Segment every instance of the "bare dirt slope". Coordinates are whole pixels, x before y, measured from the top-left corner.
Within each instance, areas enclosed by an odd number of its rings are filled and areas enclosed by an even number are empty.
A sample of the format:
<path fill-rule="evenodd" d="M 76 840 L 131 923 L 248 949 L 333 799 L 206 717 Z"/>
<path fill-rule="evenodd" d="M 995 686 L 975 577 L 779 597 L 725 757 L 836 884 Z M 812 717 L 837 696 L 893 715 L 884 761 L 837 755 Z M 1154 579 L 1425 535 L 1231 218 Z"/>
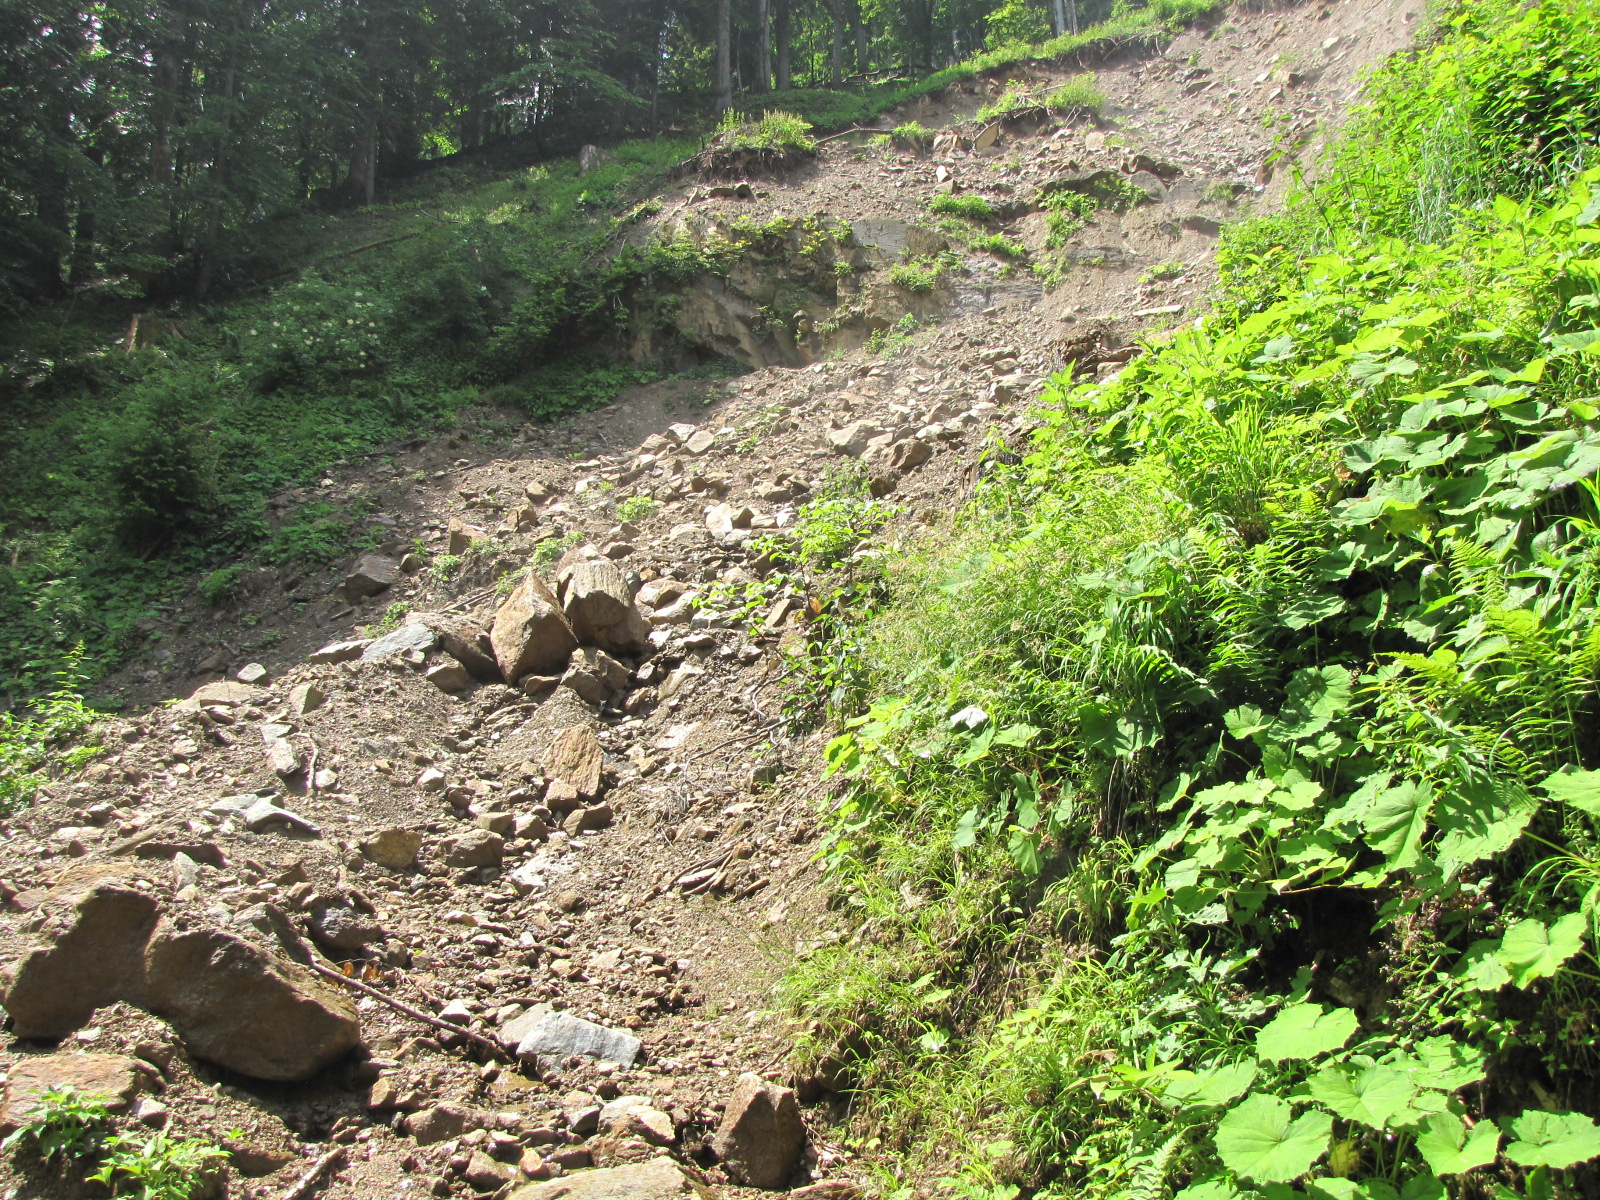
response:
<path fill-rule="evenodd" d="M 1054 289 L 975 254 L 935 323 L 892 357 L 855 351 L 799 369 L 767 367 L 727 383 L 683 379 L 636 390 L 606 409 L 538 429 L 485 422 L 452 438 L 345 465 L 309 491 L 279 498 L 284 513 L 313 498 L 362 508 L 392 566 L 365 564 L 382 588 L 366 596 L 348 561 L 326 571 L 255 569 L 233 606 L 214 612 L 197 601 L 153 630 L 152 651 L 118 683 L 150 708 L 104 726 L 105 756 L 3 829 L 0 958 L 14 973 L 62 953 L 42 1005 L 89 1005 L 55 1037 L 11 1038 L 0 1052 L 13 1081 L 79 1050 L 133 1057 L 139 1098 L 126 1121 L 226 1143 L 235 1153 L 228 1195 L 278 1196 L 334 1149 L 313 1189 L 330 1197 L 470 1194 L 663 1154 L 705 1169 L 713 1187 L 738 1190 L 707 1146 L 741 1071 L 783 1083 L 791 1033 L 772 991 L 787 962 L 841 933 L 825 904 L 817 862 L 820 733 L 794 734 L 780 716 L 809 597 L 774 593 L 748 622 L 691 601 L 722 583 L 740 591 L 768 571 L 758 539 L 790 525 L 835 463 L 854 459 L 903 514 L 886 539 L 936 523 L 962 500 L 989 436 L 1016 439 L 1044 380 L 1068 361 L 1112 371 L 1139 330 L 1191 316 L 1203 305 L 1219 223 L 1274 199 L 1286 165 L 1265 166 L 1285 145 L 1311 147 L 1352 98 L 1359 70 L 1407 44 L 1421 3 L 1350 0 L 1266 11 L 1241 10 L 1154 53 L 1098 67 L 1110 104 L 1098 124 L 1006 132 L 993 150 L 904 155 L 840 138 L 802 178 L 758 184 L 751 200 L 711 198 L 691 179 L 663 196 L 662 222 L 691 210 L 828 215 L 891 243 L 919 220 L 941 182 L 1004 201 L 1064 172 L 1128 166 L 1138 154 L 1178 169 L 1151 202 L 1087 226 Z M 534 561 L 546 573 L 583 561 L 615 564 L 651 634 L 644 648 L 577 651 L 570 670 L 508 687 L 480 640 L 506 596 L 496 584 Z M 567 1013 L 643 1043 L 634 1062 L 514 1051 L 547 1012 Z M 809 1140 L 791 1185 L 856 1177 L 824 1107 L 808 1110 Z M 205 1006 L 252 1012 L 262 965 L 296 955 L 366 983 L 358 993 L 299 967 L 259 1013 L 229 1025 Z M 963 130 L 999 79 L 922 103 L 885 121 Z M 397 629 L 409 617 L 415 642 L 373 660 L 307 661 L 320 646 Z M 84 889 L 157 913 L 161 923 L 90 937 Z M 8 1162 L 2 1183 L 11 1196 L 88 1195 L 69 1174 L 24 1173 Z M 310 1011 L 359 1021 L 362 1050 L 312 1046 Z M 1019 204 L 1003 226 L 1043 256 L 1042 215 Z M 598 1130 L 593 1108 L 619 1096 L 639 1096 L 654 1116 L 632 1122 L 612 1110 Z M 207 956 L 173 969 L 170 946 L 219 930 Z M 150 937 L 133 983 L 103 964 Z M 1183 262 L 1176 278 L 1142 281 L 1153 263 Z M 441 1029 L 382 1002 L 380 994 L 445 1022 Z M 278 1082 L 256 1065 L 266 1047 L 279 1056 Z"/>

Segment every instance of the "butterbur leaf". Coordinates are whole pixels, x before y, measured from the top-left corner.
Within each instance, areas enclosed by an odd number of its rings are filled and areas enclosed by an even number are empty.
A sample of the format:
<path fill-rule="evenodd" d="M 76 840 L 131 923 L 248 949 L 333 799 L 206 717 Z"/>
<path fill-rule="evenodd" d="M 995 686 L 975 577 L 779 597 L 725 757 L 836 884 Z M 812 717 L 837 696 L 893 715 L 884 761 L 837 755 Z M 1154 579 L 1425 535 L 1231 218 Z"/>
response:
<path fill-rule="evenodd" d="M 1401 1071 L 1385 1066 L 1370 1066 L 1359 1069 L 1344 1067 L 1327 1067 L 1311 1078 L 1309 1088 L 1311 1098 L 1340 1117 L 1382 1130 L 1397 1116 L 1408 1109 L 1414 1090 L 1411 1080 Z"/>
<path fill-rule="evenodd" d="M 1224 1178 L 1216 1178 L 1191 1184 L 1173 1196 L 1173 1200 L 1239 1200 L 1241 1194 L 1234 1184 Z"/>
<path fill-rule="evenodd" d="M 1574 912 L 1566 915 L 1547 928 L 1542 922 L 1532 919 L 1519 921 L 1507 930 L 1496 956 L 1509 973 L 1512 982 L 1521 989 L 1537 979 L 1556 974 L 1562 964 L 1581 950 L 1586 923 L 1584 913 Z"/>
<path fill-rule="evenodd" d="M 1407 1181 L 1402 1187 L 1399 1194 L 1399 1200 L 1445 1200 L 1445 1189 L 1438 1179 L 1428 1175 L 1418 1175 Z"/>
<path fill-rule="evenodd" d="M 1476 781 L 1453 788 L 1440 796 L 1434 819 L 1442 835 L 1434 857 L 1447 870 L 1458 869 L 1498 854 L 1509 848 L 1522 834 L 1538 807 L 1538 803 L 1519 782 L 1495 781 Z"/>
<path fill-rule="evenodd" d="M 1291 630 L 1304 629 L 1344 610 L 1345 600 L 1336 593 L 1313 594 L 1302 597 L 1284 607 L 1279 614 L 1279 622 Z"/>
<path fill-rule="evenodd" d="M 1511 976 L 1498 957 L 1500 943 L 1492 939 L 1481 939 L 1472 944 L 1454 970 L 1454 974 L 1473 990 L 1486 992 L 1498 990 L 1511 982 Z"/>
<path fill-rule="evenodd" d="M 1305 1002 L 1283 1009 L 1257 1034 L 1257 1050 L 1261 1058 L 1272 1062 L 1307 1059 L 1341 1048 L 1355 1031 L 1358 1023 L 1355 1013 L 1348 1009 L 1324 1009 L 1321 1005 Z"/>
<path fill-rule="evenodd" d="M 1591 1118 L 1578 1113 L 1552 1113 L 1536 1110 L 1530 1110 L 1513 1119 L 1509 1128 L 1514 1140 L 1506 1147 L 1506 1157 L 1520 1166 L 1565 1169 L 1600 1155 L 1600 1129 Z"/>
<path fill-rule="evenodd" d="M 1383 792 L 1362 815 L 1361 822 L 1371 845 L 1385 855 L 1385 868 L 1389 871 L 1403 870 L 1415 866 L 1420 859 L 1420 846 L 1433 804 L 1433 793 L 1425 785 L 1412 781 L 1406 781 Z"/>
<path fill-rule="evenodd" d="M 1309 1111 L 1295 1118 L 1289 1105 L 1278 1098 L 1258 1093 L 1250 1096 L 1221 1119 L 1215 1135 L 1216 1150 L 1224 1166 L 1241 1178 L 1260 1183 L 1288 1182 L 1306 1173 L 1327 1149 L 1333 1117 L 1320 1111 Z"/>
<path fill-rule="evenodd" d="M 1501 1133 L 1493 1121 L 1483 1120 L 1470 1128 L 1456 1115 L 1447 1112 L 1432 1115 L 1424 1122 L 1416 1145 L 1431 1170 L 1438 1174 L 1459 1174 L 1493 1162 L 1497 1154 Z"/>
<path fill-rule="evenodd" d="M 1245 1092 L 1255 1080 L 1258 1069 L 1253 1061 L 1220 1064 L 1197 1072 L 1180 1070 L 1173 1073 L 1163 1092 L 1163 1099 L 1185 1106 L 1209 1106 L 1229 1103 Z"/>
<path fill-rule="evenodd" d="M 1312 1200 L 1398 1200 L 1399 1195 L 1391 1185 L 1380 1179 L 1371 1179 L 1358 1182 L 1347 1178 L 1333 1177 L 1316 1179 L 1308 1182 L 1307 1191 Z"/>
<path fill-rule="evenodd" d="M 994 737 L 994 744 L 1015 747 L 1024 747 L 1030 744 L 1038 735 L 1042 731 L 1037 727 L 1025 724 L 1014 724 L 1004 728 Z"/>
<path fill-rule="evenodd" d="M 1554 799 L 1570 805 L 1591 816 L 1600 817 L 1600 772 L 1566 768 L 1547 777 L 1536 786 Z"/>

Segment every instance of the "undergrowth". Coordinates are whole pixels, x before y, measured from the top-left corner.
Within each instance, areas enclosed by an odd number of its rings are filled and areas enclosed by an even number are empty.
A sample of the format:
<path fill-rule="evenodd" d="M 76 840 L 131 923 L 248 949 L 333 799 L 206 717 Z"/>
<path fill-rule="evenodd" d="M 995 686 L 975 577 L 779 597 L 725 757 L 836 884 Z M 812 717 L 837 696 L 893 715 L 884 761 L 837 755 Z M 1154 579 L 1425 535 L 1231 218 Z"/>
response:
<path fill-rule="evenodd" d="M 1589 71 L 1600 40 L 1595 14 L 1567 5 L 1470 0 L 1425 52 L 1382 69 L 1326 173 L 1279 217 L 1245 226 L 1231 241 L 1217 315 L 1158 344 L 1107 385 L 1055 380 L 1026 460 L 988 470 L 973 502 L 916 551 L 884 556 L 874 587 L 799 650 L 814 672 L 791 715 L 835 720 L 826 854 L 844 930 L 790 973 L 784 995 L 804 1027 L 799 1065 L 851 1093 L 849 1135 L 880 1163 L 885 1191 L 929 1183 L 964 1197 L 1394 1200 L 1590 1196 L 1600 1187 L 1600 977 L 1595 924 L 1600 907 L 1600 626 L 1593 617 L 1600 578 L 1600 169 L 1593 167 L 1596 91 L 1563 84 Z M 1446 126 L 1463 152 L 1441 202 L 1438 170 L 1420 171 Z"/>

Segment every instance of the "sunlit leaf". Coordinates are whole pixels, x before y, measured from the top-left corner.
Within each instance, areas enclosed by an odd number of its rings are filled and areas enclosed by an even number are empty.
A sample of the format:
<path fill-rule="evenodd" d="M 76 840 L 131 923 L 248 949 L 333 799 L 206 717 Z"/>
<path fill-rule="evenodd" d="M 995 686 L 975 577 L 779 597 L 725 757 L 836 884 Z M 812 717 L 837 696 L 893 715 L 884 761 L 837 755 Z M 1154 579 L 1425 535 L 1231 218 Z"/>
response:
<path fill-rule="evenodd" d="M 1502 1133 L 1492 1120 L 1484 1120 L 1469 1128 L 1457 1115 L 1447 1112 L 1428 1117 L 1417 1139 L 1417 1148 L 1435 1174 L 1459 1174 L 1494 1162 Z"/>
<path fill-rule="evenodd" d="M 1259 1183 L 1287 1182 L 1304 1174 L 1327 1149 L 1333 1117 L 1319 1111 L 1309 1111 L 1296 1118 L 1287 1102 L 1256 1092 L 1227 1113 L 1219 1123 L 1215 1137 L 1217 1153 L 1225 1166 L 1239 1177 Z"/>
<path fill-rule="evenodd" d="M 1341 1048 L 1357 1028 L 1358 1022 L 1355 1013 L 1348 1009 L 1326 1009 L 1314 1003 L 1304 1002 L 1281 1010 L 1257 1035 L 1257 1051 L 1262 1060 L 1276 1061 L 1309 1059 Z"/>
<path fill-rule="evenodd" d="M 1506 1149 L 1506 1157 L 1520 1166 L 1564 1169 L 1600 1156 L 1600 1127 L 1589 1117 L 1576 1113 L 1552 1113 L 1539 1110 L 1530 1110 L 1513 1119 L 1510 1128 L 1513 1139 Z"/>

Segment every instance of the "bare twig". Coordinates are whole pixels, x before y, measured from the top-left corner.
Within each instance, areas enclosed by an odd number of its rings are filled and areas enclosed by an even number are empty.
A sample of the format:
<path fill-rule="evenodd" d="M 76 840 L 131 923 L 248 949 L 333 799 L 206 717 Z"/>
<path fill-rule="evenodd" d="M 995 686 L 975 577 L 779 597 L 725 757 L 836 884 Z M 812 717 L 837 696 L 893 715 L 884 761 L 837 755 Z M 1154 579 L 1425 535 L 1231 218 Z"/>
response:
<path fill-rule="evenodd" d="M 334 1147 L 319 1157 L 307 1171 L 280 1200 L 304 1200 L 315 1191 L 319 1180 L 328 1169 L 345 1155 L 347 1147 L 340 1145 Z"/>
<path fill-rule="evenodd" d="M 306 775 L 307 787 L 309 797 L 314 800 L 317 793 L 317 764 L 320 751 L 314 740 L 307 734 L 307 739 L 311 747 L 311 753 Z"/>
<path fill-rule="evenodd" d="M 450 1023 L 414 1007 L 360 981 L 343 974 L 312 960 L 308 965 L 316 972 L 367 995 L 404 1014 L 442 1031 L 460 1035 L 482 1046 L 498 1056 L 504 1057 L 504 1051 L 499 1044 L 470 1030 Z"/>
<path fill-rule="evenodd" d="M 770 732 L 780 724 L 778 720 L 774 720 L 750 733 L 731 738 L 703 750 L 697 751 L 693 757 L 698 758 L 712 753 L 723 748 L 750 740 Z"/>

